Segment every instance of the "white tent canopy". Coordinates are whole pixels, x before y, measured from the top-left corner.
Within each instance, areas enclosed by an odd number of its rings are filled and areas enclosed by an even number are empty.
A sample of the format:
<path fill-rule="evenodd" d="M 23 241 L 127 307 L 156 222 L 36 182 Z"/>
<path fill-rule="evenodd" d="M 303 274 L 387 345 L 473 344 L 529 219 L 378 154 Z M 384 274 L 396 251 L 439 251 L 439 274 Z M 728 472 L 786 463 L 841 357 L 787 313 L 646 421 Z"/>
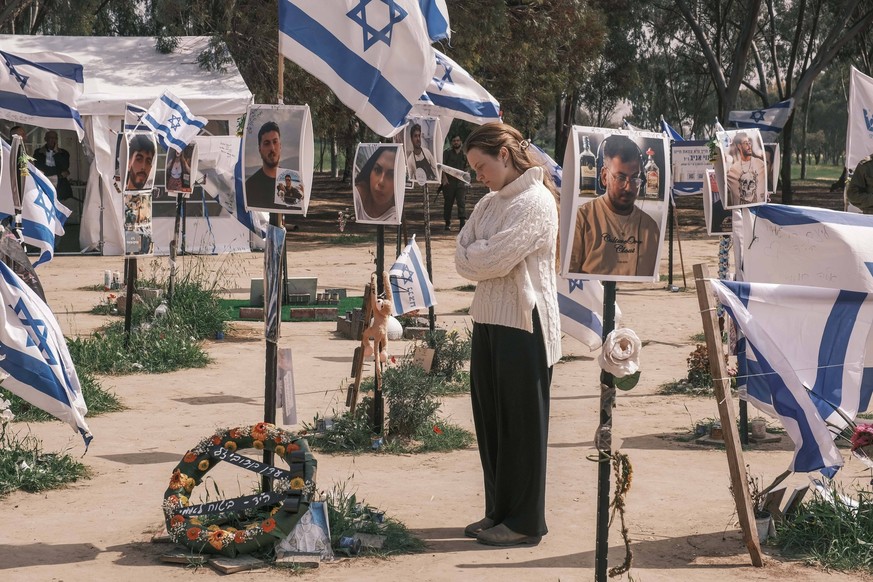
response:
<path fill-rule="evenodd" d="M 226 65 L 224 72 L 207 70 L 198 66 L 197 57 L 208 45 L 209 37 L 179 37 L 179 44 L 172 53 L 162 54 L 155 49 L 155 39 L 150 37 L 84 37 L 0 35 L 0 46 L 12 53 L 57 52 L 69 55 L 83 64 L 84 90 L 78 106 L 86 131 L 85 143 L 90 164 L 80 229 L 80 245 L 83 250 L 101 249 L 105 255 L 124 255 L 124 238 L 121 197 L 113 187 L 117 133 L 121 127 L 127 102 L 147 108 L 166 88 L 183 100 L 193 113 L 213 121 L 225 121 L 231 133 L 236 129 L 237 120 L 254 99 L 233 62 Z M 209 221 L 193 219 L 188 224 L 188 232 L 211 231 L 206 253 L 249 249 L 248 231 L 224 211 Z M 158 252 L 169 246 L 161 233 L 167 231 L 156 216 L 154 222 L 155 245 Z M 195 241 L 188 241 L 187 250 L 197 252 L 200 245 Z"/>

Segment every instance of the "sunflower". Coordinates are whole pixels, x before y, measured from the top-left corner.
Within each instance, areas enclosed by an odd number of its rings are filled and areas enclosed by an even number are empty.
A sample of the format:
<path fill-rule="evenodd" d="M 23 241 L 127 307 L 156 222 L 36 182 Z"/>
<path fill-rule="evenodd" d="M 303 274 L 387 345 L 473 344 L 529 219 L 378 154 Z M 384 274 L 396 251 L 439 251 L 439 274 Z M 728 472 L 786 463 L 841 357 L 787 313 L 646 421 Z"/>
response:
<path fill-rule="evenodd" d="M 238 447 L 236 442 L 232 441 L 229 441 L 224 444 L 224 448 L 225 448 L 232 453 L 236 451 Z"/>
<path fill-rule="evenodd" d="M 210 466 L 210 463 L 208 459 L 202 459 L 198 464 L 198 468 L 200 471 L 204 471 L 204 472 L 208 470 Z"/>
<path fill-rule="evenodd" d="M 300 490 L 304 489 L 305 485 L 304 480 L 300 477 L 294 477 L 290 482 L 290 488 L 294 490 Z"/>

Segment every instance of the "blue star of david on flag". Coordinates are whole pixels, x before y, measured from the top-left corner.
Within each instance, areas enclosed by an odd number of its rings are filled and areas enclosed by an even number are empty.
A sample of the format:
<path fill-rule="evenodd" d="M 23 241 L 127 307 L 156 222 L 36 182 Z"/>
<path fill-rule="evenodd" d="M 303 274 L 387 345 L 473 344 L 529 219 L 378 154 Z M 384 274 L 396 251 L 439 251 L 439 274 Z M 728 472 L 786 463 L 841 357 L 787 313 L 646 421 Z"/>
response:
<path fill-rule="evenodd" d="M 171 124 L 172 129 L 177 129 L 180 127 L 181 121 L 181 117 L 177 116 L 172 116 L 169 120 L 170 126 Z"/>
<path fill-rule="evenodd" d="M 41 187 L 37 186 L 36 190 L 37 192 L 34 202 L 35 206 L 36 206 L 45 212 L 46 224 L 51 224 L 55 213 L 53 201 L 49 200 L 44 191 Z"/>
<path fill-rule="evenodd" d="M 751 119 L 756 122 L 761 122 L 764 120 L 765 116 L 765 111 L 763 110 L 756 110 L 758 111 L 753 111 L 751 114 Z"/>
<path fill-rule="evenodd" d="M 21 89 L 24 89 L 30 76 L 23 75 L 17 71 L 8 58 L 9 57 L 3 57 L 10 74 L 15 77 L 19 84 Z"/>
<path fill-rule="evenodd" d="M 393 277 L 396 279 L 408 284 L 413 281 L 414 273 L 407 264 L 400 264 L 400 273 L 396 273 L 398 269 L 395 268 Z"/>
<path fill-rule="evenodd" d="M 46 323 L 41 319 L 35 319 L 28 310 L 23 300 L 20 299 L 15 306 L 10 306 L 18 316 L 22 324 L 28 328 L 28 336 L 27 345 L 30 346 L 36 345 L 45 358 L 50 365 L 56 365 L 57 361 L 51 349 L 48 344 L 48 333 Z"/>
<path fill-rule="evenodd" d="M 453 69 L 452 65 L 445 59 L 441 58 L 437 53 L 436 58 L 437 67 L 443 67 L 444 72 L 442 76 L 435 75 L 433 79 L 439 90 L 443 90 L 445 83 L 454 84 L 454 82 L 451 78 L 451 73 Z"/>
<path fill-rule="evenodd" d="M 349 18 L 362 27 L 363 35 L 363 46 L 365 51 L 372 47 L 376 42 L 381 41 L 390 46 L 393 29 L 394 25 L 400 23 L 408 14 L 404 9 L 396 4 L 394 0 L 379 0 L 387 6 L 388 10 L 388 22 L 384 27 L 377 29 L 368 22 L 367 7 L 373 0 L 359 0 L 358 5 L 346 14 Z M 371 19 L 373 15 L 371 12 Z"/>

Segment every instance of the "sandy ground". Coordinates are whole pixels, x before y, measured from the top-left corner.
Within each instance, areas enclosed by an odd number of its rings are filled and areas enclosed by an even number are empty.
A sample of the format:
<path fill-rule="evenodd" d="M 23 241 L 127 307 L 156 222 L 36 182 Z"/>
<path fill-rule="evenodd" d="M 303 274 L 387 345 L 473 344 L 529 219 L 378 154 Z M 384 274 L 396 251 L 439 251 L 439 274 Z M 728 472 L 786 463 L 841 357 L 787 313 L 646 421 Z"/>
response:
<path fill-rule="evenodd" d="M 102 378 L 104 386 L 118 393 L 128 410 L 89 420 L 95 438 L 84 460 L 95 476 L 65 489 L 38 494 L 14 493 L 0 501 L 0 580 L 131 581 L 211 579 L 220 576 L 209 568 L 195 569 L 160 563 L 158 557 L 168 546 L 148 542 L 164 521 L 159 507 L 171 471 L 184 452 L 216 428 L 262 421 L 264 353 L 261 324 L 238 324 L 226 340 L 206 342 L 212 362 L 208 367 L 167 374 Z M 428 543 L 425 553 L 384 559 L 346 559 L 298 576 L 309 580 L 593 580 L 597 467 L 585 458 L 594 453 L 592 440 L 597 421 L 599 368 L 593 356 L 577 341 L 566 337 L 563 353 L 570 356 L 555 367 L 552 392 L 547 501 L 548 534 L 539 546 L 494 550 L 463 537 L 462 526 L 483 516 L 481 476 L 476 448 L 449 453 L 412 456 L 373 455 L 347 456 L 318 455 L 320 490 L 339 482 L 404 523 Z M 629 455 L 635 471 L 626 509 L 634 556 L 632 576 L 642 582 L 746 580 L 838 581 L 863 580 L 864 576 L 826 572 L 780 556 L 768 547 L 765 568 L 752 568 L 736 524 L 724 451 L 681 442 L 674 438 L 689 431 L 696 421 L 718 416 L 714 400 L 656 395 L 658 385 L 684 376 L 694 334 L 702 330 L 694 289 L 671 294 L 660 284 L 620 284 L 618 298 L 628 326 L 644 340 L 641 383 L 631 392 L 620 392 L 614 417 L 615 447 Z M 293 347 L 300 419 L 342 411 L 354 342 L 337 336 L 334 323 L 283 324 L 281 345 Z M 39 268 L 43 283 L 66 334 L 86 334 L 106 319 L 87 313 L 105 294 L 82 289 L 102 282 L 103 269 L 122 269 L 120 257 L 61 257 Z M 343 287 L 360 294 L 372 268 L 373 245 L 332 247 L 289 238 L 291 276 L 317 276 L 319 288 Z M 432 244 L 440 326 L 463 329 L 471 324 L 462 310 L 469 305 L 473 294 L 453 289 L 466 283 L 452 268 L 453 237 L 439 233 Z M 184 258 L 185 268 L 204 265 L 224 271 L 223 279 L 238 297 L 246 297 L 250 277 L 262 276 L 263 254 L 247 254 L 228 257 Z M 769 481 L 789 465 L 792 444 L 785 442 L 745 453 L 751 472 Z M 79 457 L 84 447 L 68 426 L 54 422 L 29 426 L 49 450 L 67 450 Z M 717 264 L 717 241 L 683 241 L 684 263 L 690 286 L 692 263 Z M 456 423 L 473 430 L 468 396 L 446 399 L 442 413 Z M 624 555 L 616 525 L 610 531 L 610 566 L 619 565 Z M 860 485 L 870 476 L 851 461 L 842 473 Z M 230 494 L 249 488 L 245 474 L 223 485 Z M 264 570 L 233 575 L 236 580 L 261 579 Z M 390 352 L 402 355 L 406 342 L 392 342 Z M 676 281 L 683 284 L 676 253 Z M 291 576 L 272 569 L 269 577 Z"/>

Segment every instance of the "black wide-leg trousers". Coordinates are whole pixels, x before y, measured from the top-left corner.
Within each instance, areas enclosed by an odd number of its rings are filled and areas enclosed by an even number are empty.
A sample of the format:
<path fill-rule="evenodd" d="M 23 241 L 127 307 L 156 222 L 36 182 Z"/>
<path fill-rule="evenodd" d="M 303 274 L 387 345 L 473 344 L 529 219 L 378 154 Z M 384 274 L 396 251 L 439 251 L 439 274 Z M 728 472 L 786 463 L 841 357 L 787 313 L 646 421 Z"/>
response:
<path fill-rule="evenodd" d="M 533 333 L 500 325 L 474 323 L 472 338 L 471 373 L 471 393 L 474 422 L 484 476 L 485 496 L 485 516 L 498 523 L 504 523 L 514 532 L 531 536 L 540 536 L 547 533 L 544 513 L 547 445 L 549 413 L 549 396 L 552 368 L 548 366 L 544 341 L 536 308 L 533 313 Z"/>

